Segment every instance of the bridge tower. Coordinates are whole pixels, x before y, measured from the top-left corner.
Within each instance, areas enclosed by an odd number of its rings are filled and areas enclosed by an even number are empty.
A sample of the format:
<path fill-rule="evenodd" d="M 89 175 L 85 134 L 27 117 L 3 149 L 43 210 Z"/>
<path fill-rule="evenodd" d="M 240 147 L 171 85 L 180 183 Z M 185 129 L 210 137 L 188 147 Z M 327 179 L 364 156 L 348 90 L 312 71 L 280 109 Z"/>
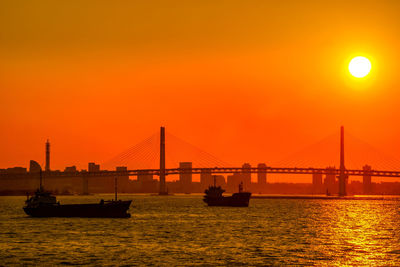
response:
<path fill-rule="evenodd" d="M 160 130 L 160 163 L 159 180 L 160 184 L 159 193 L 161 195 L 166 195 L 167 193 L 166 189 L 165 172 L 165 147 L 165 127 L 161 127 Z"/>
<path fill-rule="evenodd" d="M 347 177 L 345 173 L 344 158 L 344 128 L 345 127 L 341 126 L 341 133 L 340 152 L 340 169 L 339 178 L 339 196 L 345 196 L 347 195 L 346 190 L 346 181 Z"/>

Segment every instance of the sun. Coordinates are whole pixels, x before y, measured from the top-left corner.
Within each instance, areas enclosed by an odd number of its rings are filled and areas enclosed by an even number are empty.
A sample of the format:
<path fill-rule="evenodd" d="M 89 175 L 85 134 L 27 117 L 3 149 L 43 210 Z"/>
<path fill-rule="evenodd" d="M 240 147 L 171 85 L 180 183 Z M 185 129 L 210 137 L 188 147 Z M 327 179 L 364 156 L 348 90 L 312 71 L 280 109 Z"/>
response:
<path fill-rule="evenodd" d="M 348 68 L 349 68 L 349 72 L 355 77 L 358 78 L 362 78 L 369 74 L 369 73 L 371 69 L 371 62 L 366 57 L 358 56 L 357 56 L 350 61 Z"/>

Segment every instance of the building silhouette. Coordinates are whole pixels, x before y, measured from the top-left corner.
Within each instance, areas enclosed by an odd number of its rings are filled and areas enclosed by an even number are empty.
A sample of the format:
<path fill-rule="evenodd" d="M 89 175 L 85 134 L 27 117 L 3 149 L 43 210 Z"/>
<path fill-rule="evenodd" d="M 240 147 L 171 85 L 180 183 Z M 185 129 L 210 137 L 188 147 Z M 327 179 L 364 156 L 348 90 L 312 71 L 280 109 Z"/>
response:
<path fill-rule="evenodd" d="M 324 186 L 325 192 L 328 194 L 337 194 L 338 192 L 338 188 L 336 180 L 335 169 L 334 167 L 328 167 L 326 168 L 327 174 L 325 175 Z"/>
<path fill-rule="evenodd" d="M 181 170 L 179 174 L 179 181 L 181 188 L 182 192 L 187 193 L 191 193 L 192 191 L 192 175 L 191 171 L 192 167 L 192 162 L 180 162 L 179 165 L 179 167 Z"/>
<path fill-rule="evenodd" d="M 371 194 L 373 193 L 371 180 L 371 176 L 370 172 L 371 170 L 371 166 L 367 165 L 363 166 L 364 175 L 363 176 L 363 193 L 366 194 Z"/>
<path fill-rule="evenodd" d="M 72 172 L 70 173 L 74 172 L 77 172 L 77 170 L 76 166 L 68 166 L 70 167 L 65 167 L 64 172 Z"/>
<path fill-rule="evenodd" d="M 156 193 L 158 189 L 158 181 L 155 179 L 154 179 L 152 174 L 145 170 L 141 171 L 140 171 L 137 176 L 136 186 L 136 190 L 140 191 L 138 192 L 151 193 Z"/>
<path fill-rule="evenodd" d="M 248 163 L 244 163 L 242 166 L 242 176 L 243 188 L 245 191 L 249 191 L 251 186 L 251 174 L 250 169 L 251 171 L 251 165 Z"/>
<path fill-rule="evenodd" d="M 312 176 L 312 193 L 315 194 L 323 194 L 324 192 L 324 187 L 322 181 L 322 177 L 323 175 L 319 173 L 313 173 Z"/>
<path fill-rule="evenodd" d="M 216 186 L 219 186 L 224 189 L 226 188 L 226 184 L 225 177 L 222 175 L 213 175 L 213 181 L 215 178 L 215 182 Z M 214 184 L 214 181 L 213 182 Z"/>
<path fill-rule="evenodd" d="M 263 187 L 267 184 L 267 176 L 266 169 L 267 167 L 265 163 L 259 163 L 257 167 L 259 170 L 257 174 L 257 180 L 258 186 Z M 262 171 L 265 170 L 264 172 Z"/>
<path fill-rule="evenodd" d="M 203 191 L 209 187 L 209 186 L 213 185 L 213 177 L 210 169 L 203 169 L 200 174 L 200 182 L 201 190 Z"/>
<path fill-rule="evenodd" d="M 91 172 L 99 172 L 100 170 L 100 165 L 98 164 L 93 163 L 95 162 L 92 162 L 88 163 L 88 171 Z"/>
<path fill-rule="evenodd" d="M 30 160 L 29 171 L 31 173 L 39 173 L 41 169 L 41 166 L 35 161 L 34 160 Z"/>

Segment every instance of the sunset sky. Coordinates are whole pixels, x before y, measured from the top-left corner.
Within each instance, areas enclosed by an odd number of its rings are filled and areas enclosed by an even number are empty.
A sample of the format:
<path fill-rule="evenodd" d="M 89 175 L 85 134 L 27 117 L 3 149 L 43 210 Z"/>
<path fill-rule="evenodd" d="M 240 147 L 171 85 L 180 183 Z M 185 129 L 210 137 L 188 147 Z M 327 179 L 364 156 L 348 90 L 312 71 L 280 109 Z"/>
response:
<path fill-rule="evenodd" d="M 61 169 L 72 164 L 85 169 L 88 161 L 105 162 L 117 154 L 154 133 L 163 125 L 170 132 L 225 161 L 237 165 L 246 162 L 276 162 L 336 132 L 342 124 L 352 134 L 388 154 L 400 159 L 400 82 L 398 77 L 400 60 L 400 1 L 132 1 L 26 1 L 2 0 L 0 6 L 0 168 L 15 166 L 28 166 L 30 158 L 44 163 L 44 143 L 48 137 L 52 145 L 52 169 Z M 373 64 L 370 74 L 364 78 L 353 78 L 346 67 L 354 56 L 366 56 Z"/>

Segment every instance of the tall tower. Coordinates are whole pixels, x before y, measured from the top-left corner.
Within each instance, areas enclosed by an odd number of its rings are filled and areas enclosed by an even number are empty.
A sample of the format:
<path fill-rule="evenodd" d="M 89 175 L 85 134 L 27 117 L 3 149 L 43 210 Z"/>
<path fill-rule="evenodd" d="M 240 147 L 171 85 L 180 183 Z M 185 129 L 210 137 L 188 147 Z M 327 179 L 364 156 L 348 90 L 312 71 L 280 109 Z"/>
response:
<path fill-rule="evenodd" d="M 160 132 L 160 170 L 159 174 L 160 180 L 159 178 L 160 183 L 160 187 L 159 192 L 160 195 L 165 195 L 167 194 L 166 190 L 165 171 L 165 128 L 163 127 L 161 127 Z"/>
<path fill-rule="evenodd" d="M 346 196 L 346 182 L 347 176 L 345 175 L 344 156 L 344 128 L 345 127 L 341 126 L 341 133 L 340 152 L 340 164 L 339 183 L 339 196 Z"/>
<path fill-rule="evenodd" d="M 45 171 L 50 171 L 50 143 L 48 139 L 47 140 L 45 148 L 46 146 L 46 158 Z"/>

